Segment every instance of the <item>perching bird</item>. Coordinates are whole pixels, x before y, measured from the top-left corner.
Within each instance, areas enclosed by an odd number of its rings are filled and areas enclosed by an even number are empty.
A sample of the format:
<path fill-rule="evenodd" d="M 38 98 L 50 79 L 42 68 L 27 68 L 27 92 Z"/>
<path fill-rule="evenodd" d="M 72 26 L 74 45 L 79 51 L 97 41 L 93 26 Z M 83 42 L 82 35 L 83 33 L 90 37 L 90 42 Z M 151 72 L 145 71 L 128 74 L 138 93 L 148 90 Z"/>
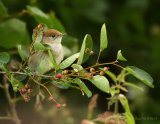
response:
<path fill-rule="evenodd" d="M 54 29 L 47 29 L 49 30 L 45 31 L 42 39 L 42 44 L 50 45 L 48 46 L 51 48 L 51 52 L 53 55 L 55 59 L 57 64 L 58 64 L 62 61 L 64 56 L 63 47 L 61 43 L 63 35 L 62 33 Z M 43 74 L 49 71 L 54 68 L 50 58 L 47 51 L 36 51 L 36 52 L 32 54 L 28 62 L 28 65 L 30 69 L 34 72 L 38 73 L 39 74 Z"/>

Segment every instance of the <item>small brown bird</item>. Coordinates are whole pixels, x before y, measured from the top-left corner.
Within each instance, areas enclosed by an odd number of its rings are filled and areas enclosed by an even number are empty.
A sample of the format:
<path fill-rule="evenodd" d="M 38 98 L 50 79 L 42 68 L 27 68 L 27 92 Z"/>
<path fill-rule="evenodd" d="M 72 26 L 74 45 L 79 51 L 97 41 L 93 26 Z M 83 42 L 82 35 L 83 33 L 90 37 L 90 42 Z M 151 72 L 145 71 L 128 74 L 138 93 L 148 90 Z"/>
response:
<path fill-rule="evenodd" d="M 45 31 L 42 39 L 42 44 L 45 44 L 50 46 L 51 50 L 51 52 L 55 58 L 57 64 L 58 64 L 62 61 L 64 56 L 63 47 L 61 43 L 63 35 L 62 33 L 54 29 L 47 29 L 49 30 Z M 28 62 L 28 65 L 31 70 L 39 74 L 43 74 L 49 71 L 54 68 L 47 51 L 36 51 L 36 52 L 32 54 Z"/>

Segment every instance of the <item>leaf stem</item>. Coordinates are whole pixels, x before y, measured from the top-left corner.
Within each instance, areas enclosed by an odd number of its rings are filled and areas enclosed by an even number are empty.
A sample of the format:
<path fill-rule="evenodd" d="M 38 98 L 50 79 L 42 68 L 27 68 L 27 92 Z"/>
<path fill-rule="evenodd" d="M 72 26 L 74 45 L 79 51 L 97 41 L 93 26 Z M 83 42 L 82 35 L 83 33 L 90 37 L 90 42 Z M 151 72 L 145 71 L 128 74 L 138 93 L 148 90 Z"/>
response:
<path fill-rule="evenodd" d="M 101 51 L 99 51 L 96 63 L 97 65 L 99 63 L 99 59 L 100 57 Z"/>

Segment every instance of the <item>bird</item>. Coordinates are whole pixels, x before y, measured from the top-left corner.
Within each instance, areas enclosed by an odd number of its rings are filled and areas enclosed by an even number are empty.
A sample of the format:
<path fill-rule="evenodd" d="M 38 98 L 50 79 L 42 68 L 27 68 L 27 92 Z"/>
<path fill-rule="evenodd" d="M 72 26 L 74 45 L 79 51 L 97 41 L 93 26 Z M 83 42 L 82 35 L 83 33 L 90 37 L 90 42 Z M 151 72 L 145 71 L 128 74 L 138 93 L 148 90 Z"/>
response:
<path fill-rule="evenodd" d="M 41 43 L 50 47 L 51 52 L 53 56 L 54 57 L 57 64 L 60 64 L 64 57 L 64 53 L 62 43 L 61 45 L 62 38 L 64 35 L 64 34 L 57 30 L 53 29 L 48 29 L 48 30 L 43 32 L 43 35 Z M 39 74 L 43 74 L 53 69 L 54 69 L 54 67 L 50 58 L 47 51 L 37 50 L 39 51 L 34 52 L 30 57 L 28 61 L 28 66 L 34 73 Z"/>

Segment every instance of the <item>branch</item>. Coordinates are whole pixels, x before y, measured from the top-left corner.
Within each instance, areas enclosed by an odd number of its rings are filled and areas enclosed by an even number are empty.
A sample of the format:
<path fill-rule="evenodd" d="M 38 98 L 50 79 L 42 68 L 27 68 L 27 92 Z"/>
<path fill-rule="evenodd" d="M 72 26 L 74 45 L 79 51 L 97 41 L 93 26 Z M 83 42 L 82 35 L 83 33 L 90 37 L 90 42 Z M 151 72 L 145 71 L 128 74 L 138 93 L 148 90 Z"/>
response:
<path fill-rule="evenodd" d="M 7 119 L 13 118 L 12 119 L 15 123 L 16 124 L 21 124 L 20 119 L 18 117 L 17 112 L 15 108 L 15 105 L 12 101 L 12 99 L 9 92 L 9 84 L 7 82 L 7 77 L 8 76 L 4 75 L 3 80 L 4 85 L 3 88 L 5 92 L 6 97 L 10 108 L 11 116 L 10 118 L 7 117 L 5 119 L 9 118 Z M 4 117 L 2 118 L 4 119 Z"/>

